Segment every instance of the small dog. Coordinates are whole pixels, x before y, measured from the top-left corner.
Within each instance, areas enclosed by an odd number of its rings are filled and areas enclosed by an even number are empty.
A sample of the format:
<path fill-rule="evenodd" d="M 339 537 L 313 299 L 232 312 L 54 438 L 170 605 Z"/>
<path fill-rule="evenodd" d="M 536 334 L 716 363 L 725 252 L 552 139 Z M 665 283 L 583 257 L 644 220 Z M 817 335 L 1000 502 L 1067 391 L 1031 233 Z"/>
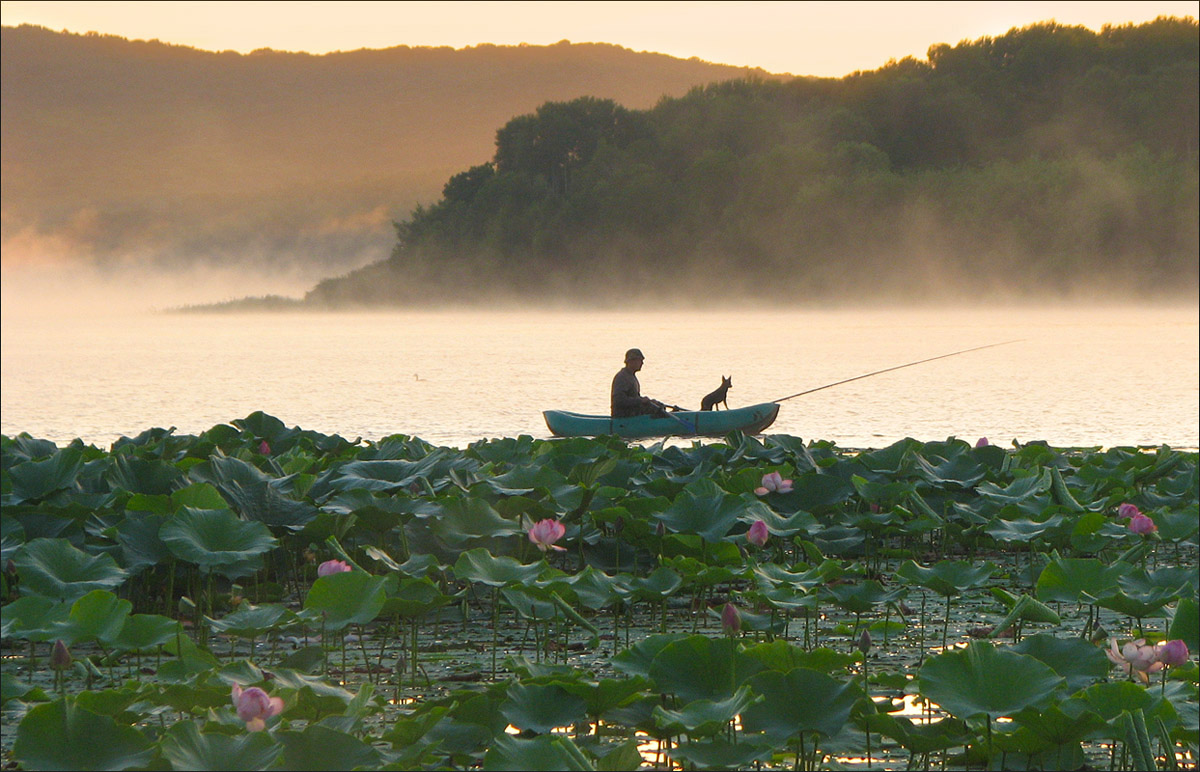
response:
<path fill-rule="evenodd" d="M 726 410 L 728 409 L 727 398 L 727 393 L 732 384 L 731 377 L 726 377 L 722 376 L 722 382 L 720 387 L 707 395 L 702 399 L 701 410 L 706 411 L 714 410 L 718 404 L 724 404 Z"/>

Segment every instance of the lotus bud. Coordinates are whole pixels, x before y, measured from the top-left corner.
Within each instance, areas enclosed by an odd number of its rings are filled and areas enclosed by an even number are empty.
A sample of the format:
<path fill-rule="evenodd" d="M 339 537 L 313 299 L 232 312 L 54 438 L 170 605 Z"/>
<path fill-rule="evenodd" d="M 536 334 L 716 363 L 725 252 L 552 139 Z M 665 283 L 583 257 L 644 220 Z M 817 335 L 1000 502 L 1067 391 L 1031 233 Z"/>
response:
<path fill-rule="evenodd" d="M 318 577 L 324 577 L 339 573 L 350 572 L 353 570 L 349 564 L 340 560 L 329 560 L 322 563 L 318 566 L 317 573 Z"/>
<path fill-rule="evenodd" d="M 1124 519 L 1131 518 L 1137 515 L 1141 514 L 1139 509 L 1135 505 L 1128 503 L 1122 503 L 1118 508 L 1117 513 L 1120 518 Z"/>
<path fill-rule="evenodd" d="M 872 640 L 868 629 L 864 629 L 858 640 L 857 647 L 861 653 L 865 656 L 871 648 Z"/>
<path fill-rule="evenodd" d="M 737 634 L 741 628 L 741 616 L 738 608 L 731 603 L 727 603 L 723 608 L 721 616 L 724 633 L 732 636 Z"/>
<path fill-rule="evenodd" d="M 666 531 L 664 523 L 661 521 L 659 521 L 656 526 L 655 531 L 656 535 L 660 538 L 664 536 Z"/>
<path fill-rule="evenodd" d="M 270 446 L 265 439 L 260 442 L 259 448 L 259 452 L 264 455 L 271 455 L 271 450 Z"/>
<path fill-rule="evenodd" d="M 982 437 L 976 442 L 975 447 L 978 448 L 986 447 L 990 445 L 988 438 L 986 437 Z"/>
<path fill-rule="evenodd" d="M 262 731 L 266 728 L 265 719 L 275 716 L 282 712 L 284 705 L 281 699 L 277 697 L 271 697 L 259 687 L 253 687 L 243 690 L 237 683 L 232 686 L 232 700 L 237 713 L 240 720 L 246 722 L 246 729 L 252 732 Z"/>
<path fill-rule="evenodd" d="M 1152 519 L 1139 512 L 1131 518 L 1127 528 L 1135 534 L 1144 535 L 1157 531 L 1157 526 Z"/>
<path fill-rule="evenodd" d="M 53 646 L 50 658 L 50 665 L 52 669 L 59 671 L 67 669 L 72 664 L 72 657 L 68 648 L 60 638 Z"/>
<path fill-rule="evenodd" d="M 1176 667 L 1184 664 L 1188 661 L 1190 654 L 1186 642 L 1181 639 L 1159 642 L 1155 647 L 1155 652 L 1157 660 L 1167 667 Z"/>
<path fill-rule="evenodd" d="M 763 547 L 768 540 L 769 536 L 769 531 L 766 524 L 763 520 L 756 520 L 750 527 L 746 536 L 748 542 L 759 548 Z"/>
<path fill-rule="evenodd" d="M 625 526 L 625 522 L 623 517 L 618 516 L 614 522 L 612 526 L 614 533 L 618 534 L 622 532 Z"/>

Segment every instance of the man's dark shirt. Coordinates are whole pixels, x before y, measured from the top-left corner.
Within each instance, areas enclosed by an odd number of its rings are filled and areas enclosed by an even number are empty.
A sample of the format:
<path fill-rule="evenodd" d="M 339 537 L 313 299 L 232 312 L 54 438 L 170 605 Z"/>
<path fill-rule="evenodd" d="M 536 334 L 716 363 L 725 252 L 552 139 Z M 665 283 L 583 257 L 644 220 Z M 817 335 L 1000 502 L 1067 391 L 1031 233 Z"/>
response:
<path fill-rule="evenodd" d="M 649 412 L 640 394 L 640 384 L 634 372 L 626 368 L 622 368 L 615 376 L 612 383 L 611 400 L 611 416 L 616 417 L 629 417 L 645 414 Z"/>

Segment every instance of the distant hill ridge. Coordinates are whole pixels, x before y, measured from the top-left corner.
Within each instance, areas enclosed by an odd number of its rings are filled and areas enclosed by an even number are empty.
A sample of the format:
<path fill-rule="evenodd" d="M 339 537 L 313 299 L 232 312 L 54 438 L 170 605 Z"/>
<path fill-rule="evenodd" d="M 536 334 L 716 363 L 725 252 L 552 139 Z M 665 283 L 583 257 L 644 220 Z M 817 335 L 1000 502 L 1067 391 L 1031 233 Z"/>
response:
<path fill-rule="evenodd" d="M 26 25 L 2 28 L 2 179 L 4 260 L 28 259 L 44 245 L 99 264 L 212 262 L 221 265 L 253 263 L 292 267 L 310 276 L 325 276 L 385 255 L 393 242 L 392 220 L 401 218 L 418 202 L 435 200 L 449 175 L 492 157 L 496 129 L 547 101 L 590 96 L 611 99 L 634 110 L 649 108 L 665 95 L 680 96 L 695 85 L 769 73 L 625 49 L 616 45 L 560 43 L 548 46 L 476 46 L 468 49 L 399 47 L 318 55 L 264 50 L 243 55 L 91 33 L 80 35 Z"/>

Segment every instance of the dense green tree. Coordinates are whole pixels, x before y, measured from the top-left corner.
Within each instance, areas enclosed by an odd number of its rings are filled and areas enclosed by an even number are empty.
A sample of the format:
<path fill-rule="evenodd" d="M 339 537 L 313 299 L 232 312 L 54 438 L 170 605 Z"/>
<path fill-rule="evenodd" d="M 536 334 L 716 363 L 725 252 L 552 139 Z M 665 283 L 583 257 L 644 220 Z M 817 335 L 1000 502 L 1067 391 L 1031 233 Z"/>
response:
<path fill-rule="evenodd" d="M 922 295 L 955 286 L 977 293 L 1044 291 L 1063 293 L 1100 286 L 1134 294 L 1196 291 L 1198 236 L 1197 105 L 1200 39 L 1195 19 L 1162 19 L 1143 25 L 1090 30 L 1050 23 L 1015 29 L 1001 36 L 932 47 L 926 62 L 909 58 L 840 79 L 740 80 L 699 87 L 641 113 L 593 97 L 545 104 L 499 129 L 493 161 L 451 177 L 440 201 L 401 223 L 391 271 L 408 278 L 392 297 L 398 302 L 447 296 L 455 284 L 436 277 L 472 275 L 480 291 L 571 292 L 602 285 L 625 293 L 673 288 L 686 297 L 700 288 L 791 302 L 818 296 Z M 345 287 L 380 278 L 377 272 L 323 284 L 311 293 L 314 301 L 349 294 Z"/>

